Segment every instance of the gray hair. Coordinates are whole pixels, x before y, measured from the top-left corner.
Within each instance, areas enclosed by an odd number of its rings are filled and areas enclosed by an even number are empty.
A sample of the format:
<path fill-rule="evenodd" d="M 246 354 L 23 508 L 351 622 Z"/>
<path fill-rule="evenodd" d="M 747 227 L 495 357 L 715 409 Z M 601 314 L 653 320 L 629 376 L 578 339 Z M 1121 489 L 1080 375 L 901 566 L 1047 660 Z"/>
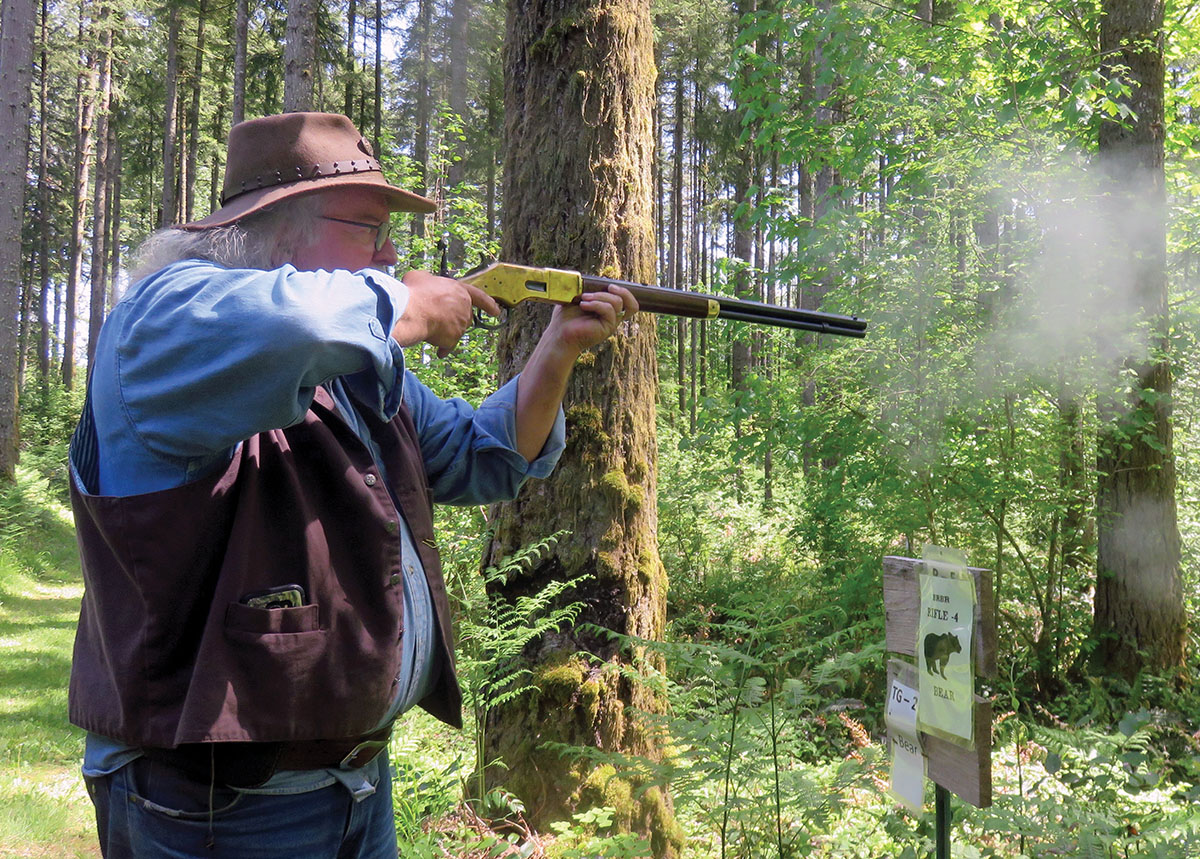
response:
<path fill-rule="evenodd" d="M 185 230 L 175 227 L 162 228 L 148 236 L 134 253 L 135 260 L 129 275 L 131 284 L 175 262 L 188 259 L 203 259 L 227 268 L 251 268 L 267 270 L 287 262 L 294 251 L 315 239 L 322 208 L 319 193 L 287 198 L 264 210 L 227 225 L 200 230 Z"/>

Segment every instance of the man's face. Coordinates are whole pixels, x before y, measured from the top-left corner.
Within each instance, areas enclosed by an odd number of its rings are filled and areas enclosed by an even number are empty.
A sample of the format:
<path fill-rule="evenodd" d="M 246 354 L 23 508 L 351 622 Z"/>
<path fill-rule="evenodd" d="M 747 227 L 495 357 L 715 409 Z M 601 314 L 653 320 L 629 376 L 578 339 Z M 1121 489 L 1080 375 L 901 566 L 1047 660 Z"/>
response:
<path fill-rule="evenodd" d="M 343 269 L 354 271 L 366 268 L 383 269 L 396 263 L 397 256 L 390 238 L 376 251 L 375 245 L 377 232 L 373 228 L 387 223 L 390 213 L 386 198 L 382 193 L 352 189 L 336 189 L 319 194 L 320 215 L 316 239 L 311 243 L 294 251 L 289 262 L 302 271 Z"/>

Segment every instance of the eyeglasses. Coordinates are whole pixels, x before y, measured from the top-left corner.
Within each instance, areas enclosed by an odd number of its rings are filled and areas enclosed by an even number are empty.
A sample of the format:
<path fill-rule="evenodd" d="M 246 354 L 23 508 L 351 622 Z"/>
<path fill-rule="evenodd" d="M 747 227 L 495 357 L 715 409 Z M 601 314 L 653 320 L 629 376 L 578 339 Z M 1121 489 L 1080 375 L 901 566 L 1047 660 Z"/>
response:
<path fill-rule="evenodd" d="M 322 215 L 320 218 L 349 225 L 361 227 L 375 231 L 374 248 L 376 252 L 380 251 L 387 242 L 390 236 L 391 226 L 390 219 L 378 224 L 367 223 L 350 220 L 329 216 Z"/>

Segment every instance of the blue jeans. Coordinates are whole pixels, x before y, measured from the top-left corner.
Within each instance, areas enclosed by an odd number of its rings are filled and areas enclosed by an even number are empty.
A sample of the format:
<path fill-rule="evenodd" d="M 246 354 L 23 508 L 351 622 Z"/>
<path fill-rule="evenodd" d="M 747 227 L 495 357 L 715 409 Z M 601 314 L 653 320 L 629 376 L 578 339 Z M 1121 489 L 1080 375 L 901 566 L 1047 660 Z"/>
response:
<path fill-rule="evenodd" d="M 84 779 L 95 807 L 101 848 L 106 859 L 288 859 L 397 859 L 397 843 L 392 809 L 390 767 L 385 754 L 378 759 L 380 776 L 374 794 L 357 802 L 341 782 L 306 792 L 282 795 L 248 794 L 219 785 L 200 782 L 165 764 L 141 757 L 108 776 Z"/>

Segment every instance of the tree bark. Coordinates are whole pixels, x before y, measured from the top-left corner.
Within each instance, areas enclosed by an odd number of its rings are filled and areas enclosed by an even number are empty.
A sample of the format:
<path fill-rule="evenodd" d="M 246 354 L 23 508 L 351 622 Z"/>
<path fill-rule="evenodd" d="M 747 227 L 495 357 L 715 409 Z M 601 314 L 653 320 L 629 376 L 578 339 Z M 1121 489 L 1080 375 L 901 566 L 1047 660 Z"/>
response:
<path fill-rule="evenodd" d="M 245 120 L 245 84 L 249 12 L 248 0 L 236 0 L 236 7 L 233 36 L 234 50 L 233 93 L 231 123 L 235 125 Z"/>
<path fill-rule="evenodd" d="M 751 221 L 752 200 L 750 194 L 751 176 L 758 156 L 751 145 L 743 158 L 734 158 L 734 211 L 732 220 L 734 261 L 737 266 L 734 287 L 735 297 L 744 300 L 755 300 L 752 271 L 753 260 L 753 227 Z M 734 391 L 746 391 L 751 363 L 751 350 L 747 326 L 737 326 L 731 348 L 731 364 L 730 385 Z M 753 13 L 756 8 L 756 0 L 739 0 L 735 4 L 735 14 L 739 17 Z M 739 71 L 743 91 L 750 87 L 750 66 L 744 62 Z M 740 115 L 744 108 L 738 104 L 734 110 Z M 740 468 L 738 481 L 740 493 L 741 475 Z M 737 435 L 741 434 L 739 425 Z"/>
<path fill-rule="evenodd" d="M 95 70 L 92 58 L 81 57 L 81 65 L 76 82 L 76 141 L 72 206 L 72 231 L 70 243 L 70 264 L 64 298 L 62 376 L 64 387 L 70 391 L 74 385 L 78 290 L 82 275 L 82 252 L 93 141 Z M 82 50 L 86 33 L 86 7 L 81 1 L 80 8 L 79 43 Z"/>
<path fill-rule="evenodd" d="M 51 362 L 50 337 L 54 322 L 50 318 L 50 294 L 51 290 L 49 261 L 50 191 L 47 179 L 48 131 L 47 111 L 48 95 L 48 0 L 41 0 L 39 84 L 39 110 L 38 209 L 39 213 L 38 234 L 39 280 L 40 285 L 39 306 L 38 370 L 40 382 L 44 389 L 49 380 Z"/>
<path fill-rule="evenodd" d="M 382 4 L 381 0 L 375 0 L 375 43 L 374 66 L 373 145 L 375 154 L 382 156 L 381 140 L 382 132 Z"/>
<path fill-rule="evenodd" d="M 498 229 L 497 218 L 498 174 L 503 116 L 503 72 L 498 68 L 499 64 L 493 63 L 489 76 L 487 96 L 487 123 L 488 137 L 491 142 L 488 153 L 488 162 L 486 179 L 486 203 L 487 239 L 489 243 L 495 240 Z"/>
<path fill-rule="evenodd" d="M 685 290 L 683 237 L 684 233 L 683 178 L 684 94 L 684 76 L 681 70 L 674 83 L 674 125 L 672 141 L 672 203 L 671 226 L 670 287 Z M 683 415 L 687 406 L 685 379 L 685 321 L 679 316 L 676 320 L 676 377 L 679 413 Z"/>
<path fill-rule="evenodd" d="M 666 578 L 657 547 L 655 397 L 657 385 L 655 319 L 640 315 L 624 323 L 616 336 L 579 359 L 566 398 L 568 446 L 553 476 L 494 510 L 495 534 L 487 552 L 489 563 L 562 529 L 569 532 L 533 570 L 509 582 L 499 593 L 512 600 L 549 581 L 589 576 L 570 596 L 586 604 L 577 626 L 540 642 L 528 656 L 538 691 L 492 711 L 488 724 L 487 753 L 507 765 L 490 773 L 523 799 L 535 826 L 568 817 L 576 808 L 603 805 L 612 785 L 601 770 L 543 747 L 550 740 L 660 758 L 662 739 L 638 713 L 660 711 L 663 704 L 646 686 L 629 678 L 650 658 L 638 647 L 626 648 L 583 628 L 587 624 L 646 639 L 659 639 L 665 624 Z M 655 272 L 651 169 L 653 153 L 652 114 L 655 74 L 648 0 L 554 0 L 548 3 L 510 0 L 505 44 L 506 124 L 502 258 L 572 267 L 612 277 L 644 281 Z M 618 825 L 647 834 L 656 856 L 677 856 L 682 842 L 667 793 L 652 786 L 617 808 Z M 547 320 L 544 308 L 518 308 L 499 343 L 502 374 L 509 378 L 522 365 Z"/>
<path fill-rule="evenodd" d="M 191 95 L 188 113 L 188 138 L 185 198 L 184 221 L 189 222 L 194 219 L 195 187 L 198 174 L 198 158 L 200 134 L 200 118 L 207 5 L 206 0 L 199 0 L 197 10 L 197 24 L 195 50 L 191 84 Z"/>
<path fill-rule="evenodd" d="M 1165 228 L 1163 0 L 1104 0 L 1100 52 L 1106 59 L 1105 74 L 1121 76 L 1130 87 L 1128 103 L 1133 115 L 1122 123 L 1105 119 L 1099 133 L 1099 158 L 1107 192 L 1103 201 L 1113 219 L 1111 272 L 1126 281 L 1111 286 L 1132 291 L 1151 332 L 1144 352 L 1125 358 L 1122 377 L 1132 381 L 1125 390 L 1101 399 L 1102 434 L 1098 457 L 1098 564 L 1094 614 L 1095 659 L 1105 672 L 1131 678 L 1143 669 L 1166 670 L 1183 665 L 1186 627 L 1180 566 L 1181 546 L 1177 523 L 1176 478 L 1171 421 L 1172 375 L 1167 357 L 1169 324 Z"/>
<path fill-rule="evenodd" d="M 450 55 L 449 106 L 452 113 L 462 124 L 465 130 L 474 126 L 468 115 L 468 72 L 471 68 L 472 54 L 470 39 L 470 21 L 474 10 L 472 0 L 453 0 L 451 8 L 450 33 Z M 447 171 L 447 189 L 455 189 L 465 180 L 466 152 L 460 152 L 451 158 Z M 451 236 L 449 251 L 451 260 L 462 262 L 465 247 L 463 238 L 456 233 Z M 461 211 L 456 198 L 451 198 L 450 216 L 461 216 Z"/>
<path fill-rule="evenodd" d="M 357 17 L 357 0 L 349 0 L 347 16 L 347 32 L 346 51 L 343 66 L 343 73 L 345 77 L 343 114 L 352 118 L 355 99 L 356 73 L 357 69 L 355 48 Z"/>
<path fill-rule="evenodd" d="M 22 281 L 22 232 L 31 104 L 32 54 L 37 16 L 34 0 L 4 0 L 0 14 L 0 285 L 0 374 L 0 480 L 13 480 L 18 457 L 19 427 L 17 364 L 18 360 L 18 286 Z"/>
<path fill-rule="evenodd" d="M 313 89 L 315 69 L 316 29 L 316 0 L 288 0 L 284 57 L 284 112 L 311 111 L 313 106 Z"/>
<path fill-rule="evenodd" d="M 223 147 L 216 146 L 212 148 L 210 164 L 209 209 L 210 213 L 219 208 L 222 189 L 222 158 L 221 154 Z M 212 139 L 219 141 L 225 136 L 225 106 L 228 92 L 223 82 L 218 99 L 216 113 L 214 117 L 211 133 Z"/>
<path fill-rule="evenodd" d="M 425 194 L 428 189 L 430 127 L 432 118 L 431 69 L 432 17 L 432 0 L 419 0 L 415 36 L 417 41 L 418 63 L 417 71 L 413 157 L 418 193 Z M 423 214 L 417 213 L 412 216 L 411 227 L 414 237 L 423 238 L 425 234 L 425 219 Z"/>
<path fill-rule="evenodd" d="M 94 178 L 92 242 L 89 281 L 90 293 L 87 353 L 87 365 L 90 371 L 96 342 L 105 312 L 107 293 L 107 237 L 108 190 L 110 182 L 108 153 L 109 133 L 109 116 L 112 88 L 112 49 L 113 45 L 112 8 L 104 3 L 100 8 L 96 21 L 99 31 L 97 66 L 98 70 L 95 131 L 96 145 L 96 168 Z"/>
<path fill-rule="evenodd" d="M 109 138 L 109 156 L 111 180 L 109 198 L 109 226 L 108 295 L 107 305 L 110 309 L 117 299 L 121 258 L 120 250 L 122 215 L 121 201 L 122 185 L 122 145 L 120 137 L 117 133 L 118 123 L 111 118 L 122 116 L 116 98 L 110 105 Z"/>
<path fill-rule="evenodd" d="M 178 74 L 178 52 L 180 13 L 176 0 L 168 0 L 169 7 L 166 82 L 166 92 L 164 102 L 163 151 L 163 181 L 160 220 L 160 226 L 165 227 L 174 223 L 178 204 L 176 193 L 177 183 L 177 96 Z"/>

